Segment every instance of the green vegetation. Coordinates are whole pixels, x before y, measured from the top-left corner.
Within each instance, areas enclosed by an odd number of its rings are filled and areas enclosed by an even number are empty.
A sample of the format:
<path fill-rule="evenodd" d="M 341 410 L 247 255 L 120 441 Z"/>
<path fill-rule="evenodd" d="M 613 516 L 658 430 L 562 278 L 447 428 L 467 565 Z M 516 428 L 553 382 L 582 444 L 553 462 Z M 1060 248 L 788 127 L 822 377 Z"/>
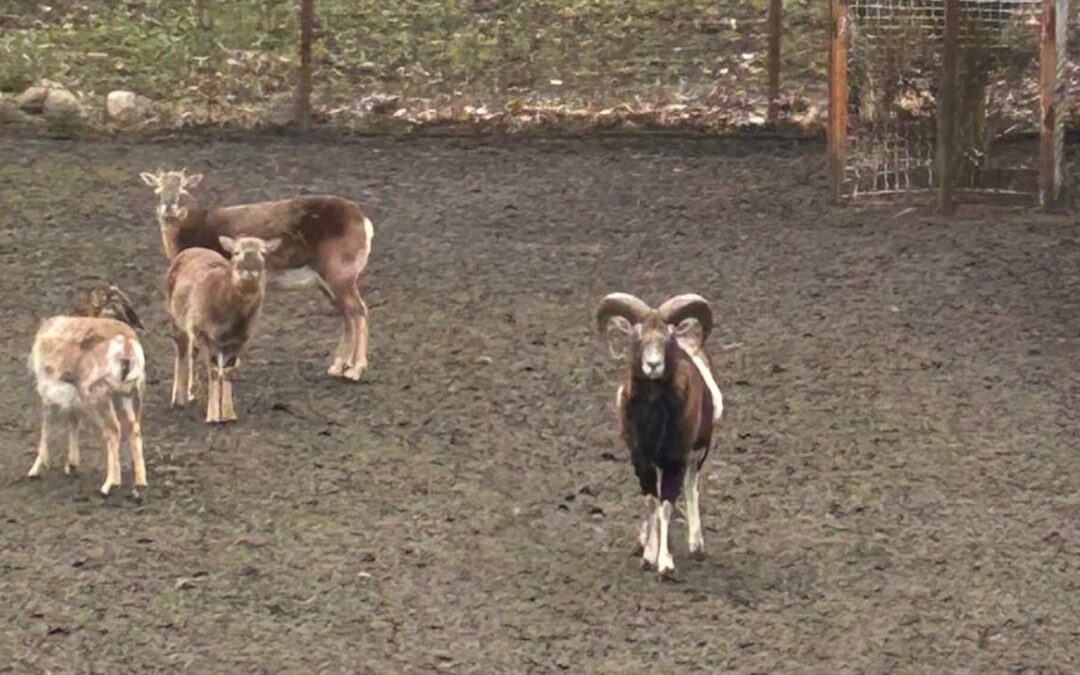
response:
<path fill-rule="evenodd" d="M 540 110 L 567 117 L 618 110 L 655 115 L 664 105 L 685 116 L 683 105 L 724 115 L 723 124 L 760 113 L 764 106 L 764 0 L 436 0 L 317 0 L 316 106 L 322 117 L 351 122 L 375 112 L 416 120 L 479 118 L 501 111 L 528 115 Z M 269 109 L 288 101 L 298 40 L 297 0 L 233 0 L 229 2 L 158 0 L 62 0 L 38 2 L 15 0 L 15 13 L 0 14 L 0 91 L 17 92 L 45 77 L 87 94 L 100 96 L 117 87 L 134 90 L 199 122 L 255 122 Z M 823 89 L 824 58 L 819 37 L 824 26 L 822 11 L 792 2 L 789 11 L 791 35 L 785 37 L 787 88 L 794 100 Z"/>

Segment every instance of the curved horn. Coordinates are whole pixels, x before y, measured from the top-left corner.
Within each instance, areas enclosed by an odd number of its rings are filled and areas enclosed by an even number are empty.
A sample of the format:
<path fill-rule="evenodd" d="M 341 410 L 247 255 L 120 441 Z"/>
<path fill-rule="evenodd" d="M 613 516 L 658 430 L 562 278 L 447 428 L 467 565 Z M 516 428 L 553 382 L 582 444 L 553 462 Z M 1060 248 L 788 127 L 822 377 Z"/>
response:
<path fill-rule="evenodd" d="M 604 334 L 607 329 L 608 323 L 613 317 L 621 316 L 627 319 L 633 324 L 640 323 L 652 309 L 646 303 L 635 296 L 625 293 L 618 292 L 609 294 L 602 299 L 597 311 L 597 325 L 599 333 Z"/>
<path fill-rule="evenodd" d="M 662 319 L 668 324 L 676 325 L 689 318 L 697 319 L 702 328 L 702 343 L 706 340 L 713 326 L 714 319 L 711 304 L 702 296 L 693 293 L 674 296 L 662 304 L 658 309 Z"/>
<path fill-rule="evenodd" d="M 109 285 L 108 292 L 119 301 L 119 311 L 122 315 L 115 318 L 125 322 L 133 328 L 140 330 L 145 329 L 140 319 L 134 309 L 132 301 L 128 295 L 115 285 Z"/>

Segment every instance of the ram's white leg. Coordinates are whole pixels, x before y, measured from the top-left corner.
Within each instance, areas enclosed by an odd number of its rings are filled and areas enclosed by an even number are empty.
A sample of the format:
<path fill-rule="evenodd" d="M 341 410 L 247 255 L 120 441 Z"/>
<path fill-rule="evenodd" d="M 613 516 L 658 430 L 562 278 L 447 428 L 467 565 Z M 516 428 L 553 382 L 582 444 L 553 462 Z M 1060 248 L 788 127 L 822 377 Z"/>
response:
<path fill-rule="evenodd" d="M 700 514 L 700 472 L 697 467 L 697 462 L 692 460 L 686 471 L 684 482 L 684 490 L 686 501 L 686 516 L 688 531 L 688 547 L 691 556 L 698 558 L 705 557 L 705 547 Z"/>
<path fill-rule="evenodd" d="M 657 559 L 657 571 L 663 576 L 673 575 L 675 571 L 674 561 L 669 549 L 669 535 L 670 523 L 674 509 L 671 501 L 660 501 L 657 511 L 659 545 Z"/>
<path fill-rule="evenodd" d="M 641 565 L 643 569 L 654 569 L 657 563 L 658 545 L 657 500 L 648 494 L 645 498 L 646 504 L 646 515 L 641 525 L 640 535 L 642 546 L 642 556 Z"/>

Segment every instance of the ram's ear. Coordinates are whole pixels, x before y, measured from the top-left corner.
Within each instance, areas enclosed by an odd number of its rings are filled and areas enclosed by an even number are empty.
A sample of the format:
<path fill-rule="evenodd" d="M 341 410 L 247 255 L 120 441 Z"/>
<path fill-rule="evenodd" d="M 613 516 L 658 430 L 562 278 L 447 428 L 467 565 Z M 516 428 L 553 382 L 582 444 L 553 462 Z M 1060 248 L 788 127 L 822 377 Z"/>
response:
<path fill-rule="evenodd" d="M 694 318 L 688 318 L 679 323 L 673 330 L 674 335 L 679 345 L 686 351 L 691 354 L 695 353 L 701 349 L 704 342 L 704 331 L 699 321 Z"/>

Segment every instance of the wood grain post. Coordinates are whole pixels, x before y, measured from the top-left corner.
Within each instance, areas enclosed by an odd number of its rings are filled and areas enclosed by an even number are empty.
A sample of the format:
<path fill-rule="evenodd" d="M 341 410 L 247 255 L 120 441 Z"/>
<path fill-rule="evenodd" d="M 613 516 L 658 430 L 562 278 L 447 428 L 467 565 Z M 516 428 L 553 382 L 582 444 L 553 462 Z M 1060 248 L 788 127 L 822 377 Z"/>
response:
<path fill-rule="evenodd" d="M 312 49 L 314 26 L 314 0 L 301 0 L 299 17 L 300 21 L 300 63 L 298 75 L 296 95 L 296 118 L 301 128 L 306 129 L 310 126 L 311 118 L 311 102 L 313 67 Z"/>
<path fill-rule="evenodd" d="M 769 0 L 767 21 L 768 27 L 768 102 L 767 121 L 773 125 L 778 121 L 779 110 L 781 55 L 782 21 L 782 0 Z"/>
<path fill-rule="evenodd" d="M 936 159 L 938 179 L 938 209 L 942 214 L 949 215 L 955 213 L 956 161 L 957 131 L 957 101 L 960 59 L 960 9 L 959 0 L 945 0 L 945 22 L 943 40 L 943 65 L 940 83 L 937 115 L 938 129 L 936 145 Z"/>
<path fill-rule="evenodd" d="M 847 70 L 848 26 L 847 10 L 844 0 L 830 0 L 829 98 L 828 125 L 828 150 L 830 175 L 834 200 L 838 202 L 842 199 L 848 127 L 848 91 Z"/>
<path fill-rule="evenodd" d="M 1039 189 L 1039 205 L 1046 210 L 1060 203 L 1063 178 L 1063 128 L 1062 111 L 1065 101 L 1067 81 L 1064 75 L 1066 60 L 1066 30 L 1068 14 L 1068 0 L 1042 0 L 1040 70 L 1039 86 L 1041 115 L 1040 124 Z"/>

